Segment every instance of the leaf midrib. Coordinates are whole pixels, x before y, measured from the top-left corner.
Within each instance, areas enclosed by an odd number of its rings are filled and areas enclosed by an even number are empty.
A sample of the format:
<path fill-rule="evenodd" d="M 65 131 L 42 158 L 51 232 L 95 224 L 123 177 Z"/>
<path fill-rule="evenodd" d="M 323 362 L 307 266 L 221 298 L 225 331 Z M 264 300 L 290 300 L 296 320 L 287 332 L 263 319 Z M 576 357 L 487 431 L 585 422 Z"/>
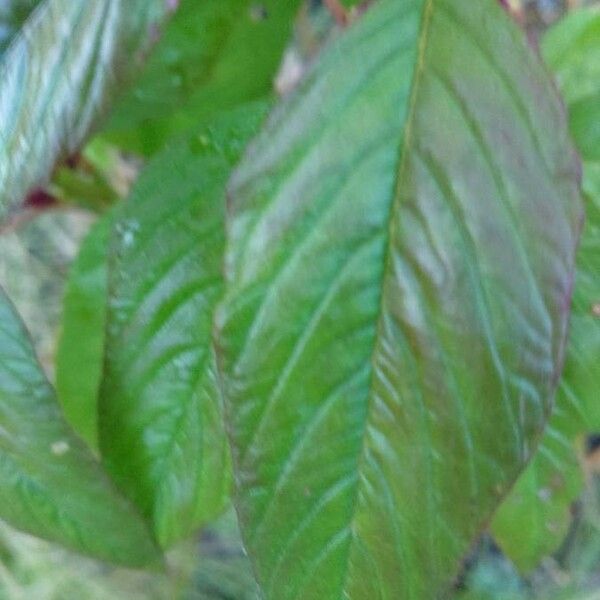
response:
<path fill-rule="evenodd" d="M 363 430 L 361 436 L 357 469 L 357 482 L 352 506 L 349 526 L 350 536 L 345 563 L 346 571 L 343 577 L 340 598 L 342 600 L 350 597 L 347 590 L 348 586 L 348 579 L 352 569 L 352 550 L 357 538 L 355 529 L 357 513 L 361 495 L 361 476 L 366 460 L 366 444 L 368 425 L 372 408 L 375 371 L 374 359 L 377 348 L 377 341 L 381 335 L 382 323 L 382 316 L 384 312 L 384 289 L 385 275 L 391 267 L 391 247 L 394 223 L 393 214 L 400 208 L 401 188 L 402 182 L 406 173 L 408 156 L 412 144 L 413 128 L 417 106 L 418 98 L 426 62 L 425 57 L 428 45 L 435 0 L 424 0 L 418 36 L 418 43 L 417 54 L 413 73 L 409 103 L 404 124 L 403 137 L 398 162 L 397 176 L 394 183 L 393 196 L 389 209 L 387 235 L 381 283 L 381 290 L 377 315 L 377 322 L 376 333 L 370 359 L 371 365 L 371 372 Z M 407 579 L 407 585 L 411 587 L 411 581 Z"/>

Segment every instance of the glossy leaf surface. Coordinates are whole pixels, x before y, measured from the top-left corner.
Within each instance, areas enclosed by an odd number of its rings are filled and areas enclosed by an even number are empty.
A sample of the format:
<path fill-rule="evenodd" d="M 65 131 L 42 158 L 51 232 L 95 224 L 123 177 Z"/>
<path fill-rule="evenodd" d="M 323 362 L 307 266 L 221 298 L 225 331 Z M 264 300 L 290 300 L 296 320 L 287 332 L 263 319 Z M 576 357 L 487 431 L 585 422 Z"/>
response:
<path fill-rule="evenodd" d="M 117 107 L 109 123 L 109 137 L 124 147 L 148 155 L 160 148 L 173 133 L 197 127 L 198 122 L 205 122 L 221 110 L 233 108 L 247 102 L 266 98 L 272 94 L 274 80 L 286 44 L 290 41 L 295 14 L 300 4 L 300 0 L 264 0 L 260 2 L 248 0 L 181 0 L 179 10 L 167 27 L 165 34 L 136 85 Z"/>
<path fill-rule="evenodd" d="M 249 151 L 231 183 L 226 298 L 218 317 L 218 348 L 235 469 L 237 505 L 245 541 L 266 598 L 295 599 L 439 598 L 446 594 L 466 552 L 532 454 L 544 426 L 561 368 L 581 211 L 577 188 L 578 171 L 558 98 L 544 70 L 519 31 L 494 0 L 382 0 L 324 54 L 298 92 L 277 111 Z"/>
<path fill-rule="evenodd" d="M 105 473 L 84 445 L 69 428 L 60 413 L 53 390 L 43 374 L 23 325 L 5 295 L 1 292 L 0 299 L 0 517 L 16 527 L 43 538 L 58 542 L 74 550 L 108 561 L 130 566 L 140 566 L 159 561 L 159 554 L 146 525 L 128 502 L 118 495 Z"/>
<path fill-rule="evenodd" d="M 46 183 L 56 163 L 78 151 L 86 138 L 106 109 L 112 97 L 136 71 L 158 32 L 157 28 L 167 13 L 167 0 L 45 0 L 31 16 L 0 60 L 0 79 L 2 86 L 0 97 L 0 220 L 18 207 L 33 188 Z"/>
<path fill-rule="evenodd" d="M 564 540 L 572 517 L 571 506 L 582 490 L 583 474 L 581 467 L 582 443 L 584 435 L 600 431 L 600 406 L 598 402 L 598 388 L 600 380 L 600 319 L 598 315 L 600 303 L 600 179 L 598 170 L 594 180 L 593 165 L 588 163 L 584 165 L 586 184 L 586 221 L 577 258 L 577 277 L 570 326 L 568 354 L 553 413 L 538 452 L 499 510 L 492 525 L 492 532 L 503 549 L 522 571 L 529 571 L 536 567 L 542 558 L 556 551 Z"/>
<path fill-rule="evenodd" d="M 227 114 L 209 127 L 158 155 L 142 174 L 116 225 L 109 258 L 109 296 L 104 376 L 100 399 L 100 448 L 109 469 L 121 487 L 151 521 L 163 546 L 192 532 L 194 528 L 220 510 L 228 494 L 230 480 L 229 453 L 223 429 L 211 337 L 214 306 L 222 295 L 222 260 L 224 249 L 225 182 L 247 139 L 255 131 L 265 107 L 257 106 Z"/>
<path fill-rule="evenodd" d="M 533 569 L 543 557 L 556 551 L 564 539 L 571 521 L 571 504 L 581 492 L 583 477 L 575 444 L 586 434 L 600 431 L 600 408 L 598 404 L 600 376 L 600 163 L 594 160 L 600 147 L 599 112 L 591 110 L 585 112 L 586 121 L 580 124 L 586 132 L 585 140 L 574 131 L 583 159 L 586 218 L 581 242 L 577 257 L 577 276 L 571 316 L 567 359 L 553 414 L 538 453 L 522 476 L 494 519 L 492 530 L 501 547 L 524 572 Z M 596 8 L 573 12 L 548 32 L 542 42 L 545 58 L 556 73 L 568 104 L 571 127 L 582 98 L 600 98 L 600 13 Z"/>

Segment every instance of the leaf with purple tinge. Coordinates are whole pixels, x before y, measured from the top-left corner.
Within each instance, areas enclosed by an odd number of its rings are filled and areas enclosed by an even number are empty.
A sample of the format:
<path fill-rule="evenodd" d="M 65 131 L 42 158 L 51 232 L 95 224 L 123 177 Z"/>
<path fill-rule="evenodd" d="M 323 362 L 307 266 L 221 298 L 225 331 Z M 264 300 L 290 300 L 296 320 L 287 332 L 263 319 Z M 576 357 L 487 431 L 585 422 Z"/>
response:
<path fill-rule="evenodd" d="M 570 322 L 570 332 L 566 364 L 557 395 L 553 414 L 538 453 L 498 512 L 492 524 L 492 530 L 503 550 L 524 572 L 533 569 L 543 557 L 556 551 L 564 539 L 572 519 L 571 504 L 581 492 L 583 477 L 575 445 L 586 434 L 600 431 L 600 410 L 598 400 L 600 381 L 600 321 L 595 307 L 600 305 L 600 164 L 597 160 L 600 139 L 600 10 L 592 7 L 570 13 L 547 32 L 542 41 L 543 54 L 556 76 L 567 103 L 572 131 L 583 159 L 583 189 L 585 197 L 586 218 L 577 258 L 577 275 Z M 596 110 L 580 109 L 593 104 Z M 586 99 L 598 99 L 594 104 Z"/>
<path fill-rule="evenodd" d="M 582 215 L 578 186 L 578 167 L 559 98 L 536 54 L 496 0 L 381 0 L 324 52 L 296 93 L 280 106 L 252 145 L 231 181 L 226 264 L 227 292 L 217 320 L 219 358 L 234 465 L 237 507 L 244 539 L 266 599 L 416 599 L 444 597 L 466 553 L 532 455 L 546 423 L 563 360 L 576 247 Z"/>

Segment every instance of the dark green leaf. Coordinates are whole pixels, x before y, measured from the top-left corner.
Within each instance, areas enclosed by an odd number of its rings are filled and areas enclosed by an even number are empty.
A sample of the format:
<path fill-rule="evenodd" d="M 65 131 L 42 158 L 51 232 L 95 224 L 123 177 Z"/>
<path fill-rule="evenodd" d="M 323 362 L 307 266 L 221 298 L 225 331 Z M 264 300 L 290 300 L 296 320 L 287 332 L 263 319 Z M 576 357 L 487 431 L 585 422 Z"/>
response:
<path fill-rule="evenodd" d="M 0 58 L 12 40 L 36 6 L 40 3 L 40 0 L 0 0 Z"/>
<path fill-rule="evenodd" d="M 18 207 L 32 188 L 46 183 L 57 161 L 78 151 L 113 96 L 136 71 L 156 35 L 168 6 L 165 0 L 45 0 L 32 15 L 0 60 L 0 79 L 2 86 L 0 97 L 0 219 Z"/>
<path fill-rule="evenodd" d="M 560 103 L 543 67 L 496 0 L 381 0 L 324 55 L 297 94 L 276 112 L 247 154 L 231 185 L 226 298 L 218 317 L 218 343 L 230 436 L 233 446 L 238 511 L 245 541 L 265 597 L 276 599 L 444 598 L 462 558 L 530 457 L 545 424 L 562 364 L 577 237 L 581 218 L 577 166 Z"/>
<path fill-rule="evenodd" d="M 158 561 L 159 556 L 146 525 L 125 500 L 118 496 L 104 472 L 81 441 L 73 433 L 62 418 L 53 392 L 38 363 L 24 327 L 4 294 L 0 292 L 0 517 L 16 527 L 33 534 L 62 544 L 72 549 L 108 561 L 130 566 L 139 566 Z"/>
<path fill-rule="evenodd" d="M 300 0 L 202 0 L 181 0 L 181 5 L 138 83 L 117 107 L 109 125 L 109 138 L 131 150 L 148 155 L 160 148 L 173 133 L 197 127 L 197 123 L 209 119 L 219 111 L 269 96 L 273 88 L 273 82 L 284 48 L 292 33 L 293 18 L 299 5 Z"/>
<path fill-rule="evenodd" d="M 227 114 L 210 127 L 158 155 L 145 170 L 118 220 L 110 258 L 105 370 L 100 399 L 100 446 L 108 467 L 121 487 L 152 522 L 162 546 L 190 533 L 198 525 L 222 509 L 230 483 L 229 453 L 223 430 L 211 338 L 213 308 L 221 295 L 223 285 L 221 272 L 224 243 L 225 182 L 246 141 L 255 130 L 265 107 L 255 106 Z"/>

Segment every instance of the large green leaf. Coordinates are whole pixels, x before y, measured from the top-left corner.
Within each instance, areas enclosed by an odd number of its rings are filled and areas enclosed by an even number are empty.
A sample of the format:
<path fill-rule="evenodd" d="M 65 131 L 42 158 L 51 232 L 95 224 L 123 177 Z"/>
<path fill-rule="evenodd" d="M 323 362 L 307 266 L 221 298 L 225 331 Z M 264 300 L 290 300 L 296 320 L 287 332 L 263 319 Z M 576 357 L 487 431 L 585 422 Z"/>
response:
<path fill-rule="evenodd" d="M 138 83 L 116 108 L 109 125 L 109 138 L 126 148 L 149 155 L 159 149 L 174 132 L 184 131 L 213 116 L 218 111 L 266 97 L 272 93 L 274 79 L 285 45 L 291 38 L 293 19 L 301 0 L 264 0 L 260 2 L 249 0 L 181 0 L 180 9 L 168 26 L 165 34 Z"/>
<path fill-rule="evenodd" d="M 265 596 L 278 599 L 443 598 L 464 554 L 530 457 L 545 424 L 562 364 L 576 243 L 581 219 L 577 166 L 559 99 L 536 55 L 495 0 L 381 0 L 325 53 L 299 91 L 277 111 L 247 154 L 231 184 L 226 297 L 217 319 L 219 356 L 235 470 L 237 505 L 246 544 Z"/>
<path fill-rule="evenodd" d="M 0 60 L 0 79 L 2 86 L 0 97 L 0 219 L 16 208 L 32 188 L 46 182 L 58 160 L 78 151 L 106 108 L 111 98 L 136 71 L 157 33 L 157 27 L 165 16 L 169 2 L 160 0 L 45 0 L 32 15 Z"/>
<path fill-rule="evenodd" d="M 495 536 L 503 549 L 523 571 L 533 569 L 543 557 L 555 551 L 563 541 L 571 520 L 570 506 L 582 490 L 582 475 L 575 447 L 577 438 L 584 434 L 600 430 L 600 408 L 598 404 L 598 388 L 600 384 L 600 319 L 598 315 L 600 297 L 600 165 L 591 161 L 600 155 L 600 130 L 597 126 L 600 118 L 600 10 L 586 9 L 572 13 L 547 32 L 542 41 L 543 55 L 557 75 L 560 86 L 568 103 L 571 127 L 583 98 L 597 98 L 596 109 L 584 112 L 577 119 L 586 118 L 575 127 L 575 137 L 584 159 L 584 189 L 586 197 L 586 221 L 577 258 L 577 276 L 573 302 L 567 360 L 556 401 L 556 406 L 538 453 L 496 515 L 492 527 Z M 586 133 L 584 138 L 577 134 L 580 126 Z"/>
<path fill-rule="evenodd" d="M 36 6 L 40 3 L 40 0 L 0 0 L 0 57 Z"/>
<path fill-rule="evenodd" d="M 53 391 L 42 372 L 24 327 L 4 294 L 0 291 L 0 517 L 16 527 L 40 537 L 59 542 L 75 550 L 109 561 L 131 566 L 139 566 L 158 561 L 159 556 L 146 525 L 129 504 L 117 494 L 104 472 L 81 441 L 74 435 L 61 416 Z"/>
<path fill-rule="evenodd" d="M 92 447 L 97 448 L 97 400 L 103 365 L 107 300 L 108 294 L 107 268 L 109 236 L 116 210 L 106 214 L 96 222 L 83 242 L 76 260 L 71 267 L 65 293 L 61 335 L 56 358 L 56 378 L 57 394 L 69 422 Z"/>
<path fill-rule="evenodd" d="M 221 510 L 230 485 L 229 453 L 223 429 L 211 338 L 213 309 L 223 290 L 221 267 L 224 245 L 224 224 L 225 184 L 232 167 L 265 110 L 263 105 L 242 109 L 222 117 L 216 123 L 158 155 L 141 176 L 133 194 L 120 215 L 110 253 L 108 310 L 104 376 L 100 399 L 100 449 L 115 480 L 153 523 L 159 540 L 164 545 L 192 532 L 193 528 Z"/>

